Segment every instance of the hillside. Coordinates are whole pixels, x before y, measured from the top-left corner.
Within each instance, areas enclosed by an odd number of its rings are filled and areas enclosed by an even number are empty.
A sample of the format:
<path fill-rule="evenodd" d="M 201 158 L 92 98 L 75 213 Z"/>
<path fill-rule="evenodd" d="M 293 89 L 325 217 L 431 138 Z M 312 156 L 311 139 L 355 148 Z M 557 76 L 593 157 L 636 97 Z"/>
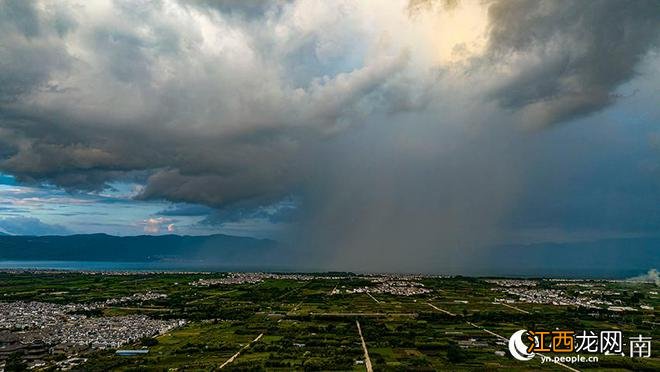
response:
<path fill-rule="evenodd" d="M 54 236 L 16 236 L 4 235 L 0 236 L 0 260 L 50 260 L 73 261 L 118 261 L 131 262 L 154 261 L 168 259 L 184 259 L 189 260 L 212 259 L 227 263 L 255 262 L 270 255 L 275 245 L 274 241 L 224 235 L 194 236 L 165 235 L 159 236 L 133 236 L 121 237 L 102 234 L 90 234 L 88 235 Z"/>

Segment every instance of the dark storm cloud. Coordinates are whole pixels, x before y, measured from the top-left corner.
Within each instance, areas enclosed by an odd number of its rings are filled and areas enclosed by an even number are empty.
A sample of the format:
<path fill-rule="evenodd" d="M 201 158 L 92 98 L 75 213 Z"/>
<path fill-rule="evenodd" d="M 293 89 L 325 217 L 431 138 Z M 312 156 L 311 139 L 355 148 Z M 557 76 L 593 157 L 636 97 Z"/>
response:
<path fill-rule="evenodd" d="M 203 225 L 222 225 L 231 222 L 238 222 L 248 220 L 263 220 L 275 224 L 296 222 L 300 217 L 300 201 L 296 198 L 289 197 L 268 205 L 259 205 L 257 206 L 248 204 L 242 205 L 235 205 L 230 208 L 225 208 L 213 211 L 205 219 L 200 222 Z"/>
<path fill-rule="evenodd" d="M 3 7 L 0 96 L 5 102 L 0 110 L 2 141 L 0 168 L 24 181 L 47 181 L 70 189 L 97 190 L 130 172 L 151 172 L 140 199 L 158 198 L 220 206 L 252 200 L 257 204 L 274 202 L 296 188 L 310 163 L 305 154 L 329 136 L 340 134 L 377 109 L 390 114 L 424 109 L 431 101 L 428 83 L 439 78 L 435 75 L 426 76 L 427 84 L 414 84 L 412 79 L 425 78 L 405 72 L 411 55 L 384 50 L 364 61 L 337 53 L 347 48 L 343 32 L 312 28 L 334 19 L 312 13 L 307 24 L 297 25 L 296 6 L 306 11 L 305 4 L 220 2 L 211 5 L 196 1 L 172 12 L 173 4 L 110 3 L 110 14 L 95 18 L 93 3 L 88 9 L 44 2 L 5 1 Z M 495 77 L 493 97 L 503 106 L 529 114 L 534 125 L 565 120 L 603 107 L 613 102 L 613 89 L 633 76 L 636 63 L 657 40 L 658 24 L 653 2 L 523 2 L 488 2 L 490 21 L 488 54 L 480 60 L 496 64 L 502 61 L 517 71 L 510 76 Z M 283 37 L 238 22 L 226 23 L 226 17 L 233 12 L 268 15 Z M 351 50 L 367 49 L 353 40 Z M 340 17 L 352 16 L 347 10 L 340 11 Z M 208 7 L 213 13 L 197 11 Z"/>
<path fill-rule="evenodd" d="M 336 269 L 346 269 L 362 271 L 418 271 L 441 272 L 453 267 L 464 267 L 478 249 L 496 238 L 498 226 L 520 187 L 518 170 L 521 166 L 519 149 L 511 145 L 516 142 L 517 135 L 509 130 L 503 133 L 496 129 L 488 129 L 478 134 L 456 128 L 449 130 L 436 128 L 433 116 L 417 117 L 415 139 L 395 124 L 383 129 L 379 136 L 359 139 L 362 149 L 335 154 L 339 160 L 330 167 L 318 171 L 325 175 L 311 178 L 317 183 L 308 187 L 301 219 L 303 227 L 293 239 L 302 242 L 302 250 L 315 248 L 314 263 Z M 473 120 L 482 120 L 475 117 L 486 114 L 475 109 Z"/>
<path fill-rule="evenodd" d="M 635 134 L 639 127 L 630 122 L 605 120 L 603 115 L 598 115 L 585 125 L 550 132 L 544 135 L 543 141 L 536 143 L 532 151 L 528 151 L 529 161 L 535 165 L 527 174 L 529 187 L 521 196 L 513 212 L 515 218 L 510 222 L 518 228 L 541 228 L 549 226 L 568 231 L 595 230 L 606 232 L 625 231 L 643 234 L 653 234 L 660 230 L 660 210 L 656 207 L 660 201 L 660 179 L 656 163 L 660 154 L 645 134 Z M 654 120 L 645 125 L 654 126 Z M 594 131 L 593 125 L 598 126 L 598 131 Z"/>
<path fill-rule="evenodd" d="M 616 89 L 636 75 L 636 67 L 651 49 L 657 48 L 660 40 L 660 6 L 656 0 L 617 1 L 613 0 L 589 1 L 573 0 L 549 1 L 523 0 L 519 1 L 492 1 L 489 7 L 489 51 L 494 59 L 508 59 L 512 70 L 510 78 L 504 80 L 492 94 L 493 99 L 506 108 L 524 111 L 533 125 L 552 124 L 576 118 L 605 108 L 617 100 Z"/>
<path fill-rule="evenodd" d="M 0 10 L 2 10 L 2 21 L 13 26 L 21 33 L 26 36 L 31 37 L 38 36 L 40 28 L 38 16 L 36 11 L 33 7 L 33 3 L 29 1 L 11 0 L 2 2 Z"/>
<path fill-rule="evenodd" d="M 56 87 L 52 84 L 48 84 L 48 80 L 52 71 L 65 70 L 68 66 L 69 62 L 61 40 L 58 36 L 51 33 L 55 25 L 66 23 L 59 14 L 53 14 L 47 19 L 42 19 L 32 1 L 8 0 L 0 2 L 0 56 L 0 103 L 9 103 L 14 102 L 36 89 L 51 89 Z"/>
<path fill-rule="evenodd" d="M 205 216 L 212 213 L 213 209 L 202 205 L 176 204 L 158 212 L 157 215 L 166 216 Z"/>
<path fill-rule="evenodd" d="M 266 12 L 270 10 L 276 11 L 281 8 L 281 5 L 291 1 L 285 0 L 264 1 L 256 0 L 192 0 L 188 1 L 181 1 L 181 5 L 189 5 L 196 6 L 203 10 L 215 10 L 225 14 L 236 15 L 241 17 L 256 18 L 260 18 L 264 17 Z"/>
<path fill-rule="evenodd" d="M 46 181 L 68 189 L 97 190 L 107 187 L 107 183 L 135 172 L 146 171 L 152 174 L 139 198 L 203 203 L 218 207 L 240 202 L 269 203 L 289 193 L 301 175 L 301 165 L 308 160 L 298 158 L 299 152 L 313 146 L 314 142 L 341 131 L 364 112 L 371 110 L 370 96 L 395 76 L 407 62 L 406 54 L 375 55 L 371 64 L 349 71 L 334 71 L 335 76 L 309 79 L 303 88 L 292 88 L 289 76 L 281 76 L 277 59 L 289 53 L 286 40 L 273 39 L 272 35 L 251 33 L 247 26 L 226 24 L 223 12 L 203 13 L 183 7 L 173 14 L 158 5 L 131 7 L 121 2 L 112 2 L 110 15 L 78 23 L 74 43 L 83 53 L 68 48 L 54 26 L 54 12 L 39 13 L 37 41 L 15 27 L 8 27 L 4 40 L 17 39 L 32 47 L 43 44 L 57 51 L 67 69 L 59 71 L 41 56 L 17 56 L 11 49 L 7 53 L 24 61 L 11 61 L 11 71 L 4 71 L 12 80 L 1 88 L 3 96 L 13 97 L 1 110 L 4 151 L 0 168 L 24 181 Z M 94 16 L 94 3 L 89 8 L 72 10 L 71 17 Z M 273 51 L 254 49 L 264 43 L 283 50 Z M 287 24 L 279 14 L 274 20 Z"/>
<path fill-rule="evenodd" d="M 470 56 L 468 64 L 447 66 L 431 56 L 434 46 L 407 11 L 405 3 L 384 2 L 379 17 L 364 2 L 180 2 L 163 0 L 159 2 L 107 1 L 83 2 L 0 1 L 0 170 L 23 182 L 48 183 L 71 190 L 102 190 L 114 181 L 131 180 L 145 185 L 135 198 L 201 204 L 216 209 L 202 223 L 220 225 L 227 221 L 256 219 L 280 222 L 303 220 L 290 234 L 291 241 L 330 260 L 373 269 L 423 263 L 426 267 L 489 243 L 519 196 L 526 173 L 526 139 L 512 124 L 544 125 L 577 118 L 614 103 L 616 88 L 633 77 L 640 62 L 658 42 L 658 13 L 651 2 L 488 1 L 487 43 L 484 51 Z M 159 214 L 191 216 L 192 211 L 174 207 Z M 293 195 L 301 200 L 295 207 L 276 207 Z M 460 9 L 461 2 L 448 1 L 441 11 Z"/>

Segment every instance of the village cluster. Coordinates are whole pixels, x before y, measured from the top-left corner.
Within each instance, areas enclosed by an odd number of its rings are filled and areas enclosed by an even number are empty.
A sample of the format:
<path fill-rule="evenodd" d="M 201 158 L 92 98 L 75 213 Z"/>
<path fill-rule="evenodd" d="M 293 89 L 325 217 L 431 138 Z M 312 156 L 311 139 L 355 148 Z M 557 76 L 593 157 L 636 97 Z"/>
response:
<path fill-rule="evenodd" d="M 431 290 L 425 287 L 423 283 L 413 280 L 420 278 L 404 275 L 382 275 L 384 276 L 373 277 L 369 280 L 374 284 L 371 286 L 365 286 L 347 289 L 345 287 L 333 289 L 332 294 L 338 294 L 345 293 L 349 294 L 354 293 L 363 293 L 388 294 L 402 296 L 409 296 L 426 294 L 431 292 Z"/>
<path fill-rule="evenodd" d="M 424 284 L 416 281 L 424 277 L 415 275 L 370 275 L 350 277 L 345 276 L 323 275 L 287 274 L 259 273 L 229 273 L 225 277 L 219 278 L 202 278 L 189 284 L 193 286 L 211 286 L 226 285 L 255 284 L 270 279 L 303 281 L 314 280 L 335 280 L 358 279 L 369 280 L 373 285 L 353 288 L 342 287 L 333 289 L 331 294 L 372 293 L 376 293 L 406 296 L 425 294 L 432 290 L 425 288 Z"/>
<path fill-rule="evenodd" d="M 564 280 L 553 280 L 553 285 L 564 288 L 573 287 L 572 294 L 568 293 L 568 289 L 539 288 L 537 281 L 531 280 L 501 279 L 485 280 L 498 286 L 491 289 L 493 291 L 506 293 L 506 298 L 496 298 L 495 302 L 513 303 L 515 302 L 561 306 L 573 306 L 594 309 L 605 309 L 616 312 L 646 310 L 654 310 L 649 305 L 639 304 L 639 309 L 623 304 L 623 300 L 616 298 L 621 296 L 621 292 L 604 289 L 603 282 L 580 282 Z"/>
<path fill-rule="evenodd" d="M 143 338 L 163 334 L 174 328 L 185 324 L 184 320 L 163 320 L 153 319 L 143 315 L 131 315 L 110 317 L 106 316 L 91 317 L 80 313 L 86 311 L 100 308 L 108 304 L 113 304 L 159 298 L 164 296 L 152 293 L 145 293 L 108 301 L 90 304 L 68 304 L 64 305 L 40 302 L 16 302 L 0 303 L 0 341 L 0 360 L 6 359 L 11 355 L 19 352 L 24 354 L 32 366 L 41 366 L 43 358 L 50 354 L 62 354 L 71 358 L 68 363 L 75 365 L 77 360 L 75 356 L 82 352 L 92 349 L 118 348 L 123 345 L 135 342 Z"/>

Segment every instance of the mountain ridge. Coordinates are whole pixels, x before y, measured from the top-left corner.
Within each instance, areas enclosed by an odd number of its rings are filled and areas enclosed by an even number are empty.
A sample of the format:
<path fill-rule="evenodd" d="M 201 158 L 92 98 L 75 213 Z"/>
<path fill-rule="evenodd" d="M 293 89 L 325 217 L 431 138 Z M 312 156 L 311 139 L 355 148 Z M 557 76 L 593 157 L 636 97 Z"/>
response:
<path fill-rule="evenodd" d="M 218 259 L 225 263 L 239 264 L 245 262 L 260 261 L 270 256 L 276 245 L 274 240 L 218 234 L 199 236 L 170 234 L 161 235 L 116 236 L 101 233 L 93 234 L 59 235 L 32 236 L 24 235 L 0 235 L 0 260 L 47 260 L 80 261 L 129 261 L 144 262 L 168 259 Z"/>
<path fill-rule="evenodd" d="M 272 240 L 219 234 L 202 236 L 169 234 L 163 235 L 115 236 L 101 233 L 92 234 L 31 236 L 0 235 L 0 261 L 72 261 L 91 262 L 98 261 L 121 262 L 180 262 L 192 267 L 233 267 L 238 269 L 255 268 L 280 268 L 290 270 L 340 270 L 369 271 L 367 267 L 336 267 L 317 260 L 312 251 L 296 249 Z M 654 268 L 660 268 L 660 258 L 657 254 L 660 238 L 654 237 L 641 237 L 572 242 L 553 242 L 499 245 L 483 249 L 463 266 L 448 265 L 440 260 L 421 269 L 425 272 L 474 275 L 517 275 L 534 276 L 538 275 L 620 277 L 638 275 Z M 391 267 L 390 272 L 407 271 L 405 267 Z"/>

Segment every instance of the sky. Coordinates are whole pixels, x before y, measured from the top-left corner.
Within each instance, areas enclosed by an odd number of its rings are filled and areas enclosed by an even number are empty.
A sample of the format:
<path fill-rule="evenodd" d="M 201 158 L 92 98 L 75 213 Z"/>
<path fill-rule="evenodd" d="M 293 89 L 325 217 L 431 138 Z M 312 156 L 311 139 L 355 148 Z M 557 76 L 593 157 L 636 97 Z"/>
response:
<path fill-rule="evenodd" d="M 319 261 L 378 267 L 397 264 L 415 267 L 424 262 L 461 263 L 463 258 L 498 244 L 584 241 L 615 238 L 657 236 L 660 231 L 660 20 L 658 1 L 505 0 L 385 1 L 140 1 L 136 0 L 46 1 L 0 0 L 0 233 L 27 235 L 105 233 L 116 235 L 221 233 L 278 239 Z"/>

